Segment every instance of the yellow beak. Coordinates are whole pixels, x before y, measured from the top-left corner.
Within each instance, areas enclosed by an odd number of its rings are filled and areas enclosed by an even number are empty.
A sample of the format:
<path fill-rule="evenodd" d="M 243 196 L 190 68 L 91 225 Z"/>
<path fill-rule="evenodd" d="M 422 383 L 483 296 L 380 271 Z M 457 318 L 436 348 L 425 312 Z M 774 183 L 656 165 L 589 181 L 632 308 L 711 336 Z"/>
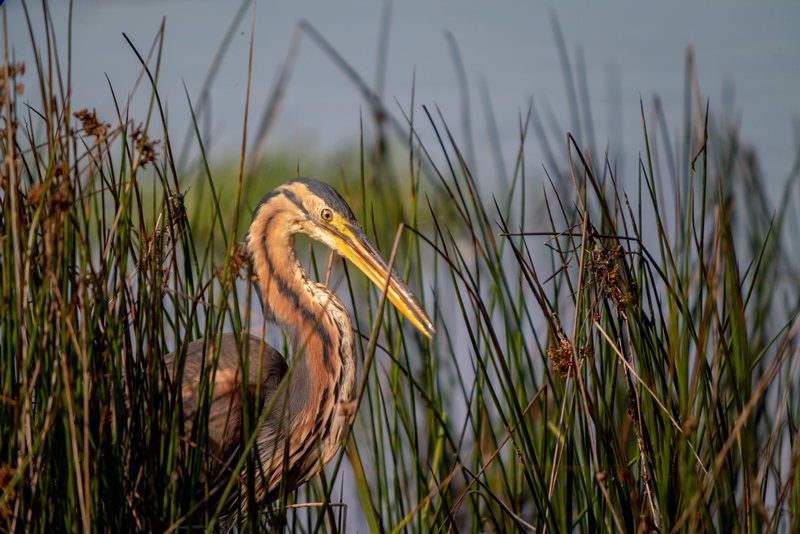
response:
<path fill-rule="evenodd" d="M 344 233 L 328 228 L 335 240 L 337 251 L 355 265 L 374 283 L 380 288 L 383 289 L 389 269 L 388 262 L 371 242 L 360 228 L 348 225 Z M 388 298 L 393 305 L 410 320 L 413 325 L 426 336 L 431 338 L 435 330 L 430 320 L 418 300 L 396 272 L 392 268 L 388 288 Z"/>

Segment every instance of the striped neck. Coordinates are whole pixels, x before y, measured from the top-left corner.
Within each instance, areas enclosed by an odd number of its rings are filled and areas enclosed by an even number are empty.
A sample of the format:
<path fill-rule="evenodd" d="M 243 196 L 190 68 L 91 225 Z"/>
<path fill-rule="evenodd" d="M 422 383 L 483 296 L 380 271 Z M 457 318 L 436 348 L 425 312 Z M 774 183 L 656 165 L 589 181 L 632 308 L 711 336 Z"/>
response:
<path fill-rule="evenodd" d="M 266 196 L 253 218 L 247 238 L 253 271 L 258 277 L 257 287 L 264 311 L 268 319 L 279 327 L 288 340 L 293 356 L 298 356 L 308 369 L 310 391 L 323 392 L 329 384 L 335 383 L 337 390 L 331 397 L 337 399 L 342 392 L 338 391 L 341 381 L 355 381 L 355 340 L 349 315 L 341 302 L 328 288 L 309 279 L 296 257 L 295 235 L 300 229 L 289 199 L 284 195 L 273 193 Z M 344 398 L 349 400 L 349 390 Z"/>
<path fill-rule="evenodd" d="M 295 235 L 300 232 L 307 233 L 307 210 L 290 188 L 283 186 L 266 195 L 255 211 L 246 240 L 253 272 L 258 276 L 257 289 L 266 317 L 277 325 L 288 339 L 292 351 L 288 391 L 289 420 L 263 427 L 273 429 L 259 434 L 259 450 L 274 451 L 274 459 L 264 463 L 264 489 L 266 497 L 273 499 L 281 481 L 285 477 L 289 488 L 295 488 L 317 474 L 338 450 L 354 406 L 356 373 L 355 351 L 356 341 L 350 317 L 340 300 L 326 287 L 309 279 L 298 260 L 295 249 Z M 290 435 L 284 438 L 275 428 L 291 429 Z M 288 458 L 289 472 L 283 473 L 283 458 Z"/>

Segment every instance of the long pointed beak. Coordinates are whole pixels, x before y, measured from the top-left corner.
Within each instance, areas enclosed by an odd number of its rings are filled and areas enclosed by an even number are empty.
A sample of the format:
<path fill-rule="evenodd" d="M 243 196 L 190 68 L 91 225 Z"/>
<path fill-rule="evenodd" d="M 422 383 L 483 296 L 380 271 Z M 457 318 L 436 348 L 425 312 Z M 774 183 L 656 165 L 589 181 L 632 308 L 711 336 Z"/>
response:
<path fill-rule="evenodd" d="M 356 266 L 374 283 L 383 290 L 389 268 L 388 262 L 367 237 L 361 229 L 353 226 L 348 226 L 348 233 L 333 232 L 338 252 L 349 260 Z M 392 268 L 388 288 L 388 298 L 396 308 L 408 318 L 412 324 L 426 336 L 430 338 L 436 331 L 418 300 L 396 272 Z"/>

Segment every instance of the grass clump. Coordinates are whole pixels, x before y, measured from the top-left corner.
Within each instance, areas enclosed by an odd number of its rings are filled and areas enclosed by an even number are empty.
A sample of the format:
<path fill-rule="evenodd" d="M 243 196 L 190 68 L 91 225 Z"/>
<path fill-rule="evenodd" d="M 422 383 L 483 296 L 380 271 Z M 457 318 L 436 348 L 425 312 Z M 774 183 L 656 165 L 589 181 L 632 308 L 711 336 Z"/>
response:
<path fill-rule="evenodd" d="M 659 106 L 648 121 L 642 105 L 643 149 L 635 179 L 621 180 L 615 165 L 568 134 L 562 150 L 548 150 L 547 179 L 540 195 L 524 155 L 533 137 L 552 148 L 532 109 L 521 120 L 518 156 L 506 189 L 488 196 L 444 120 L 422 107 L 424 121 L 436 130 L 436 145 L 420 140 L 414 107 L 392 114 L 370 94 L 377 132 L 388 123 L 400 127 L 399 141 L 362 142 L 355 169 L 341 187 L 370 235 L 387 251 L 401 220 L 407 224 L 395 263 L 432 313 L 438 333 L 431 342 L 408 328 L 394 312 L 373 329 L 380 295 L 336 262 L 330 282 L 348 304 L 363 341 L 359 354 L 366 388 L 351 439 L 321 477 L 262 511 L 249 493 L 239 515 L 227 521 L 213 504 L 217 489 L 202 479 L 205 432 L 201 415 L 190 439 L 180 437 L 179 389 L 164 379 L 163 356 L 193 339 L 261 327 L 239 243 L 244 233 L 242 198 L 268 191 L 247 177 L 265 167 L 244 158 L 227 183 L 205 158 L 181 168 L 174 163 L 169 136 L 155 141 L 149 133 L 156 122 L 168 132 L 156 88 L 161 48 L 142 61 L 152 112 L 141 124 L 128 117 L 121 101 L 116 119 L 72 108 L 68 64 L 61 64 L 53 41 L 35 56 L 54 58 L 25 68 L 36 79 L 21 90 L 22 66 L 6 60 L 0 83 L 3 166 L 0 271 L 0 529 L 12 531 L 169 531 L 188 526 L 306 532 L 348 530 L 363 520 L 371 531 L 693 532 L 698 531 L 791 532 L 798 526 L 799 283 L 795 249 L 798 218 L 792 202 L 798 167 L 791 169 L 781 205 L 771 208 L 760 171 L 734 130 L 710 113 L 690 72 L 680 147 L 669 142 L 669 125 Z M 252 472 L 256 461 L 247 440 L 257 431 L 258 414 L 246 413 L 241 465 Z M 327 279 L 326 262 L 311 250 L 304 267 L 317 279 Z M 329 53 L 332 48 L 308 23 L 301 32 Z M 352 481 L 360 510 L 341 487 L 345 477 Z M 409 165 L 398 168 L 393 157 L 399 150 Z M 357 73 L 344 69 L 364 91 Z M 591 133 L 590 116 L 579 127 Z"/>

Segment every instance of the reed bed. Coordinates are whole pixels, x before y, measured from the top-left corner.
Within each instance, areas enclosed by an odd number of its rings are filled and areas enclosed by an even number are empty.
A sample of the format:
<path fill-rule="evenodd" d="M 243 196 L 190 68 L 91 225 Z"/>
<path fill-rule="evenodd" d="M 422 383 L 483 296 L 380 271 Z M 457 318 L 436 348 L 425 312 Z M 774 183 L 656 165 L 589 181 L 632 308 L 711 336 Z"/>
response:
<path fill-rule="evenodd" d="M 436 109 L 417 105 L 387 107 L 313 26 L 301 23 L 255 139 L 243 139 L 239 164 L 224 172 L 206 158 L 198 123 L 176 149 L 158 93 L 162 29 L 148 54 L 134 49 L 143 69 L 138 95 L 151 101 L 147 117 L 129 118 L 123 93 L 110 86 L 119 113 L 103 118 L 71 99 L 69 43 L 35 42 L 36 64 L 14 63 L 8 42 L 0 80 L 2 172 L 0 250 L 0 529 L 10 531 L 170 531 L 196 528 L 241 531 L 341 532 L 367 528 L 370 532 L 793 532 L 799 528 L 800 371 L 797 183 L 799 150 L 778 206 L 772 206 L 756 160 L 730 123 L 701 98 L 690 53 L 687 62 L 685 114 L 677 121 L 641 103 L 643 147 L 636 176 L 620 180 L 617 163 L 585 139 L 594 139 L 587 102 L 573 99 L 573 132 L 549 137 L 532 106 L 520 118 L 518 156 L 499 191 L 477 177 L 470 129 L 454 132 Z M 237 516 L 224 517 L 201 473 L 206 462 L 202 415 L 191 440 L 180 437 L 179 388 L 165 380 L 163 356 L 194 339 L 227 331 L 261 331 L 263 323 L 240 246 L 249 212 L 260 196 L 299 170 L 271 164 L 266 139 L 302 38 L 322 48 L 367 98 L 374 136 L 363 138 L 346 174 L 337 167 L 321 175 L 343 192 L 367 231 L 387 254 L 400 234 L 396 268 L 405 275 L 436 323 L 437 336 L 427 341 L 388 307 L 376 328 L 381 293 L 337 260 L 309 245 L 305 267 L 317 280 L 329 279 L 351 311 L 362 340 L 359 359 L 367 391 L 345 447 L 319 478 L 263 509 L 249 490 Z M 260 415 L 246 410 L 241 468 L 254 469 L 253 435 Z M 545 176 L 532 177 L 525 153 L 536 142 L 546 154 Z M 587 96 L 585 76 L 569 76 L 569 90 Z M 419 124 L 435 128 L 436 140 L 422 142 Z M 44 17 L 48 37 L 59 22 Z M 234 476 L 225 491 L 240 491 Z M 463 70 L 454 40 L 453 60 Z M 572 72 L 562 45 L 565 72 Z"/>

